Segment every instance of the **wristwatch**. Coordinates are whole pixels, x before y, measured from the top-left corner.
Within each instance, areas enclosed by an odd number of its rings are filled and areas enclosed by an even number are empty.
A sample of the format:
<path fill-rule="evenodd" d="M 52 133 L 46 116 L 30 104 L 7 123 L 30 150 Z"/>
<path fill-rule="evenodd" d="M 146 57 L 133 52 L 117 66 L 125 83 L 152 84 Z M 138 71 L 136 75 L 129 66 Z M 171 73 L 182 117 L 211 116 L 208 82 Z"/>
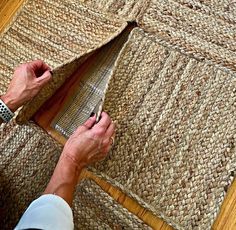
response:
<path fill-rule="evenodd" d="M 7 123 L 8 122 L 14 117 L 14 114 L 0 98 L 0 119 L 1 117 L 3 121 Z"/>

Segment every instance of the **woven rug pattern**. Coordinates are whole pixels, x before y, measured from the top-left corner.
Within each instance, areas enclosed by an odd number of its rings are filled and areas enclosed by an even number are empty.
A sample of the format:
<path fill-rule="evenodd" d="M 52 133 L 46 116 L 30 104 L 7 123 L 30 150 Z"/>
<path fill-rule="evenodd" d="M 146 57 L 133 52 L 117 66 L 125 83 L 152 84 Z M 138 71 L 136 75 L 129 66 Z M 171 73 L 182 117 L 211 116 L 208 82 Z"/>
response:
<path fill-rule="evenodd" d="M 85 3 L 90 7 L 104 11 L 108 12 L 114 15 L 117 15 L 123 18 L 123 17 L 128 21 L 134 21 L 137 17 L 137 16 L 140 12 L 140 11 L 145 4 L 145 0 L 118 0 L 120 1 L 114 0 L 79 0 L 84 3 Z"/>
<path fill-rule="evenodd" d="M 213 62 L 226 67 L 232 70 L 236 71 L 236 3 L 228 0 L 212 1 L 203 0 L 199 1 L 177 0 L 150 0 L 147 7 L 144 7 L 137 20 L 140 27 L 141 27 L 146 31 L 167 42 L 174 47 L 178 47 L 183 52 L 189 54 L 200 60 L 205 60 L 209 59 Z"/>
<path fill-rule="evenodd" d="M 29 103 L 27 112 L 22 111 L 22 117 L 30 117 L 55 90 L 61 86 L 65 79 L 71 75 L 79 65 L 82 57 L 105 44 L 120 33 L 123 30 L 127 23 L 115 16 L 108 15 L 90 8 L 78 2 L 76 4 L 68 0 L 67 1 L 57 0 L 53 1 L 49 0 L 28 0 L 19 12 L 11 24 L 0 37 L 0 73 L 1 77 L 0 84 L 0 94 L 5 92 L 13 73 L 13 69 L 21 63 L 37 59 L 43 59 L 54 71 L 53 80 L 35 99 L 33 103 Z"/>
<path fill-rule="evenodd" d="M 144 30 L 134 29 L 130 36 L 129 40 L 123 48 L 114 67 L 113 73 L 106 96 L 104 108 L 117 123 L 117 135 L 115 144 L 107 160 L 102 164 L 96 165 L 94 170 L 117 186 L 178 229 L 210 229 L 229 186 L 235 174 L 236 161 L 235 141 L 236 89 L 235 79 L 236 63 L 236 46 L 235 3 L 230 1 L 189 1 L 185 0 L 113 1 L 84 0 L 86 5 L 73 1 L 28 0 L 14 21 L 0 38 L 0 76 L 0 94 L 5 92 L 14 68 L 20 63 L 39 58 L 45 60 L 53 69 L 54 79 L 40 94 L 20 112 L 19 121 L 27 120 L 47 98 L 51 96 L 76 69 L 86 55 L 105 44 L 120 33 L 127 24 L 119 16 L 129 19 L 136 18 L 139 26 Z M 3 209 L 10 210 L 2 220 L 7 229 L 15 224 L 19 216 L 31 200 L 37 197 L 47 184 L 45 178 L 49 179 L 61 148 L 38 128 L 31 124 L 20 127 L 12 123 L 1 128 L 0 141 L 1 178 L 2 202 L 12 203 Z M 35 185 L 31 182 L 35 176 Z M 100 9 L 98 11 L 87 6 Z M 43 164 L 38 162 L 43 159 Z"/>
<path fill-rule="evenodd" d="M 209 229 L 215 218 L 225 194 L 225 189 L 230 185 L 236 168 L 235 133 L 235 108 L 236 100 L 235 73 L 195 59 L 183 54 L 176 50 L 164 46 L 155 40 L 155 36 L 151 37 L 140 29 L 133 29 L 129 39 L 119 56 L 111 78 L 105 100 L 104 108 L 117 124 L 117 134 L 114 147 L 107 160 L 102 164 L 97 165 L 96 169 L 113 183 L 123 189 L 144 205 L 179 229 Z"/>
<path fill-rule="evenodd" d="M 102 229 L 100 230 L 106 229 L 117 230 L 121 229 L 130 230 L 141 229 L 139 230 L 151 229 L 135 216 L 129 212 L 119 204 L 115 201 L 107 194 L 94 182 L 90 180 L 85 180 L 79 185 L 77 189 L 73 207 L 74 213 L 75 229 L 82 229 L 87 230 Z"/>
<path fill-rule="evenodd" d="M 20 217 L 32 200 L 38 198 L 44 190 L 52 174 L 61 151 L 61 147 L 49 136 L 36 125 L 29 123 L 22 126 L 18 126 L 13 121 L 9 124 L 4 126 L 2 125 L 0 129 L 0 198 L 1 210 L 0 225 L 3 230 L 13 229 Z"/>
<path fill-rule="evenodd" d="M 14 121 L 0 128 L 0 193 L 1 191 L 0 202 L 1 206 L 0 211 L 0 225 L 3 230 L 13 229 L 21 216 L 27 207 L 32 201 L 40 196 L 44 190 L 52 174 L 62 149 L 54 140 L 39 127 L 32 123 L 28 123 L 22 126 L 16 125 Z M 85 181 L 77 188 L 73 205 L 73 211 L 75 223 L 75 229 L 149 229 L 144 223 L 117 203 L 94 182 L 89 181 Z"/>

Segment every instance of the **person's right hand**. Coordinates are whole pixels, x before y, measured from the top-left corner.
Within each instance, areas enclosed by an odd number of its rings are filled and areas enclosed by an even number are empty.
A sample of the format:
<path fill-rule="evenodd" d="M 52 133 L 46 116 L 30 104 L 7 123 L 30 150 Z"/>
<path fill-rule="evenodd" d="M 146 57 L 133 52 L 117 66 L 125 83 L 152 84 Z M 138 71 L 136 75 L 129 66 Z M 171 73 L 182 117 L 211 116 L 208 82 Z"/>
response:
<path fill-rule="evenodd" d="M 113 144 L 115 131 L 115 126 L 111 119 L 106 112 L 102 112 L 100 121 L 96 125 L 96 116 L 91 117 L 81 126 L 74 132 L 68 140 L 62 152 L 62 156 L 68 160 L 80 166 L 84 167 L 90 164 L 105 158 Z"/>
<path fill-rule="evenodd" d="M 35 60 L 37 61 L 32 61 L 21 65 L 16 68 L 9 86 L 7 91 L 5 95 L 1 96 L 1 100 L 7 105 L 10 110 L 14 112 L 16 110 L 24 104 L 29 101 L 35 96 L 36 96 L 43 87 L 45 85 L 49 82 L 52 76 L 50 71 L 50 67 L 41 60 Z"/>

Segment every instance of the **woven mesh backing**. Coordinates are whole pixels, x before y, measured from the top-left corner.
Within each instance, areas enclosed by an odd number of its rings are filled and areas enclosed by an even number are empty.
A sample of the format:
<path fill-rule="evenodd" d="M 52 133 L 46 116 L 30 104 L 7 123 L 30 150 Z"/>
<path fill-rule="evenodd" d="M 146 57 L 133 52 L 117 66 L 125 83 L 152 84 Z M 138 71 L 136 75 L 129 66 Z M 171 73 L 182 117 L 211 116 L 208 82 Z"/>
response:
<path fill-rule="evenodd" d="M 74 214 L 75 229 L 93 230 L 96 229 L 123 229 L 127 230 L 144 229 L 151 229 L 135 216 L 130 213 L 119 204 L 117 203 L 96 184 L 89 180 L 84 180 L 81 184 L 77 189 L 75 199 L 73 204 Z"/>
<path fill-rule="evenodd" d="M 45 188 L 55 167 L 56 163 L 61 152 L 61 148 L 57 143 L 38 127 L 30 123 L 22 126 L 18 126 L 13 122 L 0 128 L 0 194 L 1 212 L 0 223 L 1 229 L 13 229 L 20 217 L 31 201 L 41 195 Z"/>
<path fill-rule="evenodd" d="M 148 7 L 144 8 L 142 13 L 138 17 L 138 24 L 146 31 L 153 34 L 157 37 L 182 50 L 182 52 L 189 54 L 200 60 L 212 59 L 211 61 L 236 71 L 236 23 L 236 3 L 231 1 L 212 1 L 202 0 L 204 1 L 172 0 L 150 0 Z"/>
<path fill-rule="evenodd" d="M 124 43 L 127 41 L 130 30 L 127 29 L 120 35 L 101 49 L 91 58 L 95 60 L 85 66 L 87 67 L 83 67 L 83 74 L 78 83 L 73 84 L 73 91 L 68 98 L 66 102 L 60 110 L 59 114 L 55 117 L 52 123 L 52 127 L 53 127 L 63 135 L 68 138 L 77 128 L 78 126 L 83 124 L 89 117 L 92 112 L 96 113 L 95 109 L 99 110 L 99 107 L 102 103 L 107 85 L 110 77 L 112 73 L 113 68 L 118 55 Z"/>
<path fill-rule="evenodd" d="M 21 63 L 36 59 L 43 59 L 54 71 L 53 79 L 47 87 L 43 89 L 39 95 L 35 98 L 33 102 L 28 104 L 24 109 L 20 115 L 23 121 L 30 117 L 55 90 L 61 86 L 65 79 L 71 75 L 78 66 L 82 57 L 105 44 L 121 32 L 127 23 L 115 16 L 108 15 L 89 8 L 78 2 L 74 3 L 68 0 L 66 1 L 58 0 L 54 1 L 46 0 L 28 0 L 19 12 L 13 23 L 9 26 L 5 32 L 0 38 L 0 48 L 1 52 L 0 59 L 0 73 L 1 77 L 0 84 L 0 94 L 4 93 L 10 80 L 14 68 Z"/>
<path fill-rule="evenodd" d="M 179 52 L 164 46 L 155 41 L 155 37 L 150 37 L 140 29 L 134 29 L 129 40 L 126 44 L 119 56 L 106 95 L 104 109 L 117 123 L 117 135 L 114 147 L 108 159 L 102 164 L 97 165 L 97 170 L 101 172 L 114 183 L 124 189 L 149 208 L 179 229 L 209 229 L 218 211 L 225 194 L 225 189 L 231 183 L 236 166 L 235 135 L 235 117 L 236 113 L 235 106 L 236 98 L 235 77 L 234 73 L 183 55 Z"/>

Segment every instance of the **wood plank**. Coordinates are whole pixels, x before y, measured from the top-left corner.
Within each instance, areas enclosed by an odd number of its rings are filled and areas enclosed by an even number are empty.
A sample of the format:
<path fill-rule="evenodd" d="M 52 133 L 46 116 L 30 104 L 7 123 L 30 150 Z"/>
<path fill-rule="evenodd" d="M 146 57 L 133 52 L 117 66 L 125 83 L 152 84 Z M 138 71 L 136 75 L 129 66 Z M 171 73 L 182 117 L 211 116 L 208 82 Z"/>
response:
<path fill-rule="evenodd" d="M 160 230 L 167 230 L 173 229 L 162 220 L 154 216 L 149 212 L 145 210 L 131 199 L 127 197 L 119 190 L 113 187 L 108 183 L 98 178 L 93 174 L 85 170 L 81 176 L 81 178 L 86 177 L 91 177 L 106 191 L 130 210 L 138 215 L 143 221 L 147 223 L 155 229 Z M 231 230 L 236 229 L 236 180 L 235 180 L 230 188 L 224 201 L 219 214 L 213 226 L 213 230 Z M 16 11 L 17 11 L 24 1 L 25 0 L 0 0 L 0 34 L 7 25 L 8 25 Z M 67 140 L 50 127 L 49 122 L 54 112 L 54 108 L 48 115 L 43 114 L 45 113 L 38 114 L 38 119 L 44 123 L 43 127 L 45 126 L 48 132 L 56 139 L 63 144 Z M 61 100 L 59 104 L 64 102 Z"/>
<path fill-rule="evenodd" d="M 10 22 L 12 18 L 15 14 L 17 10 L 21 7 L 24 0 L 1 0 L 0 3 L 0 34 L 3 31 Z"/>
<path fill-rule="evenodd" d="M 236 228 L 236 179 L 235 179 L 227 192 L 227 194 L 221 207 L 220 212 L 212 228 L 214 230 L 235 230 Z"/>

